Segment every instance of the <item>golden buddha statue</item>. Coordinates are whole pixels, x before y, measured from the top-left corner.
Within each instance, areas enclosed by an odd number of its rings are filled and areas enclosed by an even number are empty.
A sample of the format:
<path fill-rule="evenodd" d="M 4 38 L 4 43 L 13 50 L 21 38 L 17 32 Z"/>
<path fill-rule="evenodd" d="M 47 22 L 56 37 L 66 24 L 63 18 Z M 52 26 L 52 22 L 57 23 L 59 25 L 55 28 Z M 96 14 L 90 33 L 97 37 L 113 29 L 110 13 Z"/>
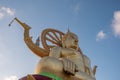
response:
<path fill-rule="evenodd" d="M 32 39 L 29 35 L 29 31 L 30 27 L 16 18 L 15 19 L 24 29 L 24 40 L 26 44 L 31 50 L 34 53 L 40 57 L 41 57 L 41 59 L 38 63 L 35 69 L 35 70 L 34 74 L 38 74 L 46 76 L 51 75 L 57 75 L 53 77 L 58 77 L 54 80 L 96 80 L 95 77 L 96 67 L 98 66 L 94 66 L 94 67 L 92 70 L 90 60 L 86 55 L 84 55 L 79 47 L 78 42 L 79 41 L 77 35 L 69 31 L 65 34 L 60 31 L 53 29 L 45 29 L 42 33 L 41 37 L 42 43 L 44 48 L 42 48 L 37 45 L 33 43 Z M 32 75 L 28 75 L 28 80 L 36 80 Z M 51 42 L 51 43 L 55 45 L 47 45 Z M 49 75 L 46 75 L 47 74 Z"/>

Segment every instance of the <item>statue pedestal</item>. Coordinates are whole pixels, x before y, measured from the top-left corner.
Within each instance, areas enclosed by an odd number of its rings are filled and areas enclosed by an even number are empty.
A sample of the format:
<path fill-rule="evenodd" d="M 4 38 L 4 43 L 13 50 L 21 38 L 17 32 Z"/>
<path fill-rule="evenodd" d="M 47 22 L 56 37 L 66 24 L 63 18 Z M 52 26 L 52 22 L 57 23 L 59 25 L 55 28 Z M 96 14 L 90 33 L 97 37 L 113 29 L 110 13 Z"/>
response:
<path fill-rule="evenodd" d="M 53 79 L 45 76 L 39 75 L 35 74 L 37 75 L 32 75 L 35 79 L 36 80 L 53 80 Z M 27 80 L 27 76 L 23 77 L 18 80 Z"/>

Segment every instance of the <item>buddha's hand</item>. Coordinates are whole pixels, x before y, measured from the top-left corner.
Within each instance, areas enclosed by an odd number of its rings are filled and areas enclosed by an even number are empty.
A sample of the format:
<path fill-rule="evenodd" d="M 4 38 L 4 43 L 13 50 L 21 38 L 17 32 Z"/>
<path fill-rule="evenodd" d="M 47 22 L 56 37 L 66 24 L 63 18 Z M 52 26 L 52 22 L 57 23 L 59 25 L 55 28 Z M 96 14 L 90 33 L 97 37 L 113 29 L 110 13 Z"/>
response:
<path fill-rule="evenodd" d="M 74 64 L 76 63 L 74 63 L 68 59 L 67 58 L 63 58 L 62 61 L 63 61 L 64 71 L 68 74 L 74 75 L 76 71 L 76 67 L 78 67 Z"/>

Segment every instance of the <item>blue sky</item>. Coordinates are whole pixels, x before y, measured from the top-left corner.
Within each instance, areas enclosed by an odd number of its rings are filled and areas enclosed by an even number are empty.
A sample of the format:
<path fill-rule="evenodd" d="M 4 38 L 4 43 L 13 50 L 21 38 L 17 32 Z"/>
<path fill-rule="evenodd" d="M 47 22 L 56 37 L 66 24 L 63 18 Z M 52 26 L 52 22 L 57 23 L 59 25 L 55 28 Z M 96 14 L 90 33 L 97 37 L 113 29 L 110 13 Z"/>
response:
<path fill-rule="evenodd" d="M 22 21 L 26 23 L 32 27 L 31 32 L 30 30 L 30 35 L 33 36 L 33 40 L 34 42 L 37 38 L 45 28 L 53 28 L 66 32 L 68 28 L 69 27 L 71 31 L 77 34 L 79 38 L 79 45 L 81 48 L 84 54 L 88 56 L 91 60 L 92 66 L 97 65 L 98 65 L 96 76 L 96 80 L 119 80 L 120 64 L 120 11 L 120 0 L 0 0 L 0 80 L 15 80 L 28 74 L 32 74 L 37 63 L 40 59 L 40 58 L 32 53 L 27 47 L 24 42 L 23 37 L 23 30 L 20 26 L 20 25 L 15 22 L 13 23 L 11 27 L 8 27 L 9 22 L 15 17 L 17 17 Z"/>

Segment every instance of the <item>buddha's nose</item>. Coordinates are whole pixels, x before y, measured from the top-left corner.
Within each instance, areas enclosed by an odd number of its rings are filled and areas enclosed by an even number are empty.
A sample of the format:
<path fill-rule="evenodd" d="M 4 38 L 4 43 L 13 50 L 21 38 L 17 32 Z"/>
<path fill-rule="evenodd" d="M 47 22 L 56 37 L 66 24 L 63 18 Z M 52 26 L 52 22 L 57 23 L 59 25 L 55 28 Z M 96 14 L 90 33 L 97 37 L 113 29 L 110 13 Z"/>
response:
<path fill-rule="evenodd" d="M 75 42 L 78 42 L 77 38 L 76 40 L 75 38 Z"/>

